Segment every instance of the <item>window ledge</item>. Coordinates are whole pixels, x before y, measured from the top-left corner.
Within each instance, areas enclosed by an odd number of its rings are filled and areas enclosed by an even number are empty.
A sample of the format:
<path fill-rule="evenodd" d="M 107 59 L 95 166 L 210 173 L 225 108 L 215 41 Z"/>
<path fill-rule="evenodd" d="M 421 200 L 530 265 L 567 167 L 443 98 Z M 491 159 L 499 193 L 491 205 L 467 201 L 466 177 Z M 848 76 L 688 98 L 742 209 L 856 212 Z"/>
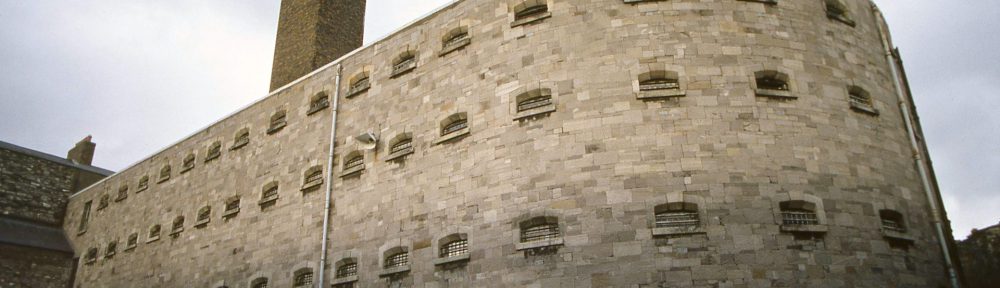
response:
<path fill-rule="evenodd" d="M 469 134 L 470 134 L 470 129 L 471 128 L 467 127 L 460 130 L 451 133 L 440 137 L 440 138 L 434 141 L 434 144 L 439 144 L 451 141 L 460 138 Z"/>
<path fill-rule="evenodd" d="M 134 193 L 138 194 L 139 193 L 147 190 L 148 188 L 148 186 L 144 187 L 137 188 L 137 189 Z"/>
<path fill-rule="evenodd" d="M 891 230 L 882 229 L 882 233 L 883 237 L 907 242 L 915 242 L 915 238 L 911 236 L 904 232 L 893 231 Z"/>
<path fill-rule="evenodd" d="M 235 143 L 234 144 L 230 149 L 231 150 L 236 150 L 241 148 L 245 146 L 250 142 L 248 141 L 245 142 Z"/>
<path fill-rule="evenodd" d="M 273 204 L 278 200 L 278 196 L 276 194 L 275 196 L 265 197 L 267 198 L 263 198 L 257 203 L 261 206 L 263 206 Z"/>
<path fill-rule="evenodd" d="M 309 182 L 304 184 L 300 191 L 304 192 L 309 191 L 316 189 L 322 185 L 323 183 L 323 179 L 320 179 L 315 181 Z"/>
<path fill-rule="evenodd" d="M 540 248 L 554 246 L 558 246 L 563 245 L 563 240 L 560 236 L 560 238 L 546 240 L 542 240 L 524 243 L 515 243 L 515 249 L 519 251 L 523 250 L 527 250 Z"/>
<path fill-rule="evenodd" d="M 465 261 L 469 261 L 470 260 L 470 256 L 468 253 L 466 254 L 442 258 L 438 258 L 433 260 L 433 264 L 436 266 L 441 265 L 453 263 Z"/>
<path fill-rule="evenodd" d="M 837 21 L 852 27 L 855 27 L 856 25 L 855 21 L 854 21 L 845 15 L 837 14 L 835 14 L 827 12 L 827 16 L 829 19 Z"/>
<path fill-rule="evenodd" d="M 530 117 L 539 115 L 546 114 L 556 111 L 556 107 L 553 103 L 548 105 L 531 109 L 519 112 L 516 113 L 513 118 L 515 120 L 519 120 Z"/>
<path fill-rule="evenodd" d="M 363 164 L 356 167 L 352 168 L 342 171 L 340 177 L 348 177 L 353 175 L 358 174 L 365 170 L 365 166 Z"/>
<path fill-rule="evenodd" d="M 184 228 L 174 229 L 170 234 L 170 236 L 176 237 L 184 231 Z"/>
<path fill-rule="evenodd" d="M 205 218 L 207 219 L 200 220 L 195 223 L 194 226 L 199 228 L 207 226 L 207 225 L 210 221 L 210 218 Z"/>
<path fill-rule="evenodd" d="M 389 155 L 387 156 L 385 161 L 388 162 L 395 160 L 396 160 L 407 155 L 413 154 L 415 150 L 412 146 L 409 148 L 405 149 Z"/>
<path fill-rule="evenodd" d="M 85 264 L 89 264 L 88 265 L 92 264 L 96 262 L 96 259 L 89 259 L 85 261 Z"/>
<path fill-rule="evenodd" d="M 706 232 L 698 226 L 689 226 L 685 227 L 660 227 L 652 229 L 652 236 L 677 236 L 699 234 L 705 234 Z"/>
<path fill-rule="evenodd" d="M 869 114 L 876 116 L 880 114 L 880 112 L 876 109 L 870 105 L 868 105 L 850 102 L 850 108 L 856 111 Z"/>
<path fill-rule="evenodd" d="M 137 246 L 128 246 L 130 247 L 125 247 L 124 251 L 127 252 L 133 251 L 136 247 Z"/>
<path fill-rule="evenodd" d="M 636 94 L 636 98 L 642 100 L 656 99 L 665 98 L 669 98 L 682 97 L 686 96 L 686 91 L 678 89 L 664 89 L 662 90 L 652 90 L 640 91 Z"/>
<path fill-rule="evenodd" d="M 225 218 L 230 218 L 234 216 L 240 212 L 240 209 L 238 208 L 230 210 L 228 210 L 224 211 L 222 217 Z"/>
<path fill-rule="evenodd" d="M 444 46 L 442 50 L 439 54 L 439 56 L 444 56 L 452 52 L 460 49 L 470 44 L 471 42 L 471 38 L 467 38 L 463 40 L 462 40 L 451 45 L 445 46 Z"/>
<path fill-rule="evenodd" d="M 87 229 L 84 229 L 79 231 L 78 230 L 77 235 L 81 235 L 86 233 L 87 231 Z"/>
<path fill-rule="evenodd" d="M 750 2 L 762 3 L 767 4 L 774 5 L 778 4 L 776 0 L 739 0 L 737 1 Z"/>
<path fill-rule="evenodd" d="M 360 279 L 358 275 L 352 275 L 354 276 L 350 276 L 339 278 L 334 279 L 331 284 L 332 285 L 334 286 L 344 284 L 356 282 Z"/>
<path fill-rule="evenodd" d="M 107 254 L 106 252 L 105 258 L 113 258 L 116 254 L 116 252 L 108 252 Z"/>
<path fill-rule="evenodd" d="M 275 125 L 274 125 L 267 130 L 267 134 L 269 135 L 274 134 L 278 132 L 284 128 L 286 125 L 287 127 L 287 123 L 283 122 L 282 123 Z"/>
<path fill-rule="evenodd" d="M 311 108 L 307 111 L 307 115 L 311 115 L 316 113 L 329 107 L 329 106 L 328 102 L 327 104 L 324 104 L 316 106 Z"/>
<path fill-rule="evenodd" d="M 179 173 L 183 174 L 193 169 L 195 167 L 193 166 L 188 166 L 190 167 L 186 167 L 179 171 Z"/>
<path fill-rule="evenodd" d="M 402 75 L 406 74 L 412 71 L 416 68 L 416 67 L 415 63 L 414 65 L 409 65 L 405 67 L 395 70 L 393 70 L 390 76 L 391 78 L 395 78 Z"/>
<path fill-rule="evenodd" d="M 404 266 L 389 268 L 387 268 L 380 272 L 378 276 L 390 276 L 396 274 L 404 273 L 410 271 L 410 265 L 406 265 Z"/>
<path fill-rule="evenodd" d="M 521 19 L 515 20 L 515 21 L 511 23 L 511 28 L 525 25 L 537 22 L 541 22 L 540 21 L 551 17 L 551 12 L 546 12 L 541 14 L 528 17 Z"/>
<path fill-rule="evenodd" d="M 624 0 L 624 3 L 630 4 L 634 3 L 649 2 L 653 2 L 666 1 L 664 0 Z"/>
<path fill-rule="evenodd" d="M 114 201 L 115 202 L 120 202 L 128 198 L 126 197 L 128 196 L 123 196 L 125 197 L 116 197 Z"/>
<path fill-rule="evenodd" d="M 153 236 L 155 237 L 151 237 L 146 240 L 146 243 L 151 243 L 159 240 L 161 238 L 158 236 Z"/>
<path fill-rule="evenodd" d="M 764 97 L 782 99 L 795 99 L 800 97 L 798 96 L 792 95 L 791 91 L 780 90 L 764 89 L 755 89 L 754 92 L 756 92 L 757 96 Z"/>
<path fill-rule="evenodd" d="M 158 183 L 162 183 L 168 181 L 170 178 L 170 176 L 165 176 L 167 177 L 162 177 L 156 182 Z"/>
<path fill-rule="evenodd" d="M 820 224 L 814 225 L 793 225 L 784 224 L 780 225 L 780 232 L 803 233 L 825 233 L 829 231 L 827 225 Z"/>
<path fill-rule="evenodd" d="M 349 90 L 346 95 L 346 98 L 350 99 L 365 92 L 370 89 L 370 83 L 369 85 L 361 86 L 354 89 Z"/>

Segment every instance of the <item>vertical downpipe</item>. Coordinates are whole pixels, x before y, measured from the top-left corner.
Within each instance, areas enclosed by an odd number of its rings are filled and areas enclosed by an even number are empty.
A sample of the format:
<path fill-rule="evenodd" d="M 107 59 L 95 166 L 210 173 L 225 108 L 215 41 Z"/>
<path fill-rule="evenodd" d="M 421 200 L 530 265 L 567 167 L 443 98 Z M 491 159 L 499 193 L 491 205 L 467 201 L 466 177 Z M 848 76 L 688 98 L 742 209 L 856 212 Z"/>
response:
<path fill-rule="evenodd" d="M 885 53 L 890 69 L 892 80 L 898 99 L 898 105 L 901 111 L 910 142 L 913 155 L 928 203 L 930 207 L 933 222 L 952 288 L 961 288 L 958 278 L 945 237 L 939 206 L 936 200 L 935 193 L 929 179 L 927 165 L 922 153 L 914 127 L 913 119 L 910 113 L 909 107 L 898 70 L 896 57 L 893 52 L 886 32 L 883 26 L 886 25 L 884 17 L 878 8 L 872 4 L 872 8 Z"/>
<path fill-rule="evenodd" d="M 337 119 L 339 107 L 339 99 L 341 88 L 342 68 L 342 64 L 337 64 L 336 73 L 335 87 L 331 112 L 331 125 L 330 140 L 326 170 L 326 194 L 324 208 L 322 239 L 320 260 L 318 270 L 317 288 L 323 288 L 325 284 L 325 268 L 327 261 L 328 240 L 329 238 L 328 232 L 330 229 L 330 216 L 332 199 L 333 179 L 333 165 L 336 136 Z"/>

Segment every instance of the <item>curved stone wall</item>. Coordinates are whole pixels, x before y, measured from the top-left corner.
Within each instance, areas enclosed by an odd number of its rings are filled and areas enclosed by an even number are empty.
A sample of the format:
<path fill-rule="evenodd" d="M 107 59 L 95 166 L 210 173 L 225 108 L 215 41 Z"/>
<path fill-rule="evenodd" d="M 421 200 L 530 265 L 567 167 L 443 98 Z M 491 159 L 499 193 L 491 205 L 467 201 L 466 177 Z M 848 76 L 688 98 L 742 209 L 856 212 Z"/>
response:
<path fill-rule="evenodd" d="M 101 258 L 80 267 L 80 282 L 110 285 L 140 281 L 151 286 L 249 286 L 254 279 L 267 278 L 272 286 L 290 287 L 301 268 L 318 269 L 324 187 L 307 190 L 303 172 L 325 162 L 331 110 L 309 113 L 309 101 L 319 92 L 340 96 L 334 168 L 327 169 L 334 196 L 326 283 L 429 287 L 927 287 L 944 283 L 942 262 L 912 159 L 872 9 L 866 0 L 845 0 L 846 15 L 831 17 L 823 1 L 705 1 L 531 0 L 524 2 L 465 0 L 453 4 L 372 45 L 363 48 L 71 199 L 67 230 L 77 231 L 84 204 L 146 174 L 153 176 L 165 162 L 178 172 L 187 153 L 198 151 L 194 173 L 180 174 L 93 214 L 85 232 L 71 239 L 83 259 L 86 248 L 99 247 Z M 104 258 L 106 243 L 159 223 L 166 233 L 177 214 L 189 220 L 180 236 L 146 244 L 142 236 L 135 250 Z M 205 147 L 218 140 L 231 147 L 234 133 L 249 126 L 252 141 L 244 148 L 223 151 L 219 160 L 202 163 Z M 441 247 L 455 240 L 466 241 L 468 252 L 441 258 Z M 212 221 L 203 228 L 193 227 L 199 207 L 213 205 Z M 224 203 L 236 195 L 242 199 L 239 215 L 223 219 Z M 264 186 L 277 180 L 278 201 L 260 206 Z M 272 113 L 287 110 L 287 126 L 268 134 Z M 381 139 L 374 149 L 356 139 L 367 131 Z M 775 91 L 757 77 L 772 76 L 786 85 Z M 337 275 L 337 269 L 356 264 L 356 275 Z M 394 264 L 405 252 L 406 264 Z M 367 77 L 368 89 L 357 81 Z"/>

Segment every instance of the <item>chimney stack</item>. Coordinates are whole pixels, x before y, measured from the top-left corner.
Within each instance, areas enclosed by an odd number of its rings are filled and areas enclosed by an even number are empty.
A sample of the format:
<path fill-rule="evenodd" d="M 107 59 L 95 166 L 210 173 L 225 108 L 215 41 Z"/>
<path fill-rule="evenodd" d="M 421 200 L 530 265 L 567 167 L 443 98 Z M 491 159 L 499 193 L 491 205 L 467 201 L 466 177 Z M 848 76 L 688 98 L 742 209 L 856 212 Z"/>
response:
<path fill-rule="evenodd" d="M 92 136 L 89 135 L 80 141 L 68 152 L 67 159 L 75 163 L 83 165 L 91 166 L 96 146 L 96 143 L 91 142 Z"/>
<path fill-rule="evenodd" d="M 361 46 L 363 41 L 364 19 L 366 0 L 282 0 L 281 4 L 272 70 L 270 90 L 273 91 L 329 63 Z"/>

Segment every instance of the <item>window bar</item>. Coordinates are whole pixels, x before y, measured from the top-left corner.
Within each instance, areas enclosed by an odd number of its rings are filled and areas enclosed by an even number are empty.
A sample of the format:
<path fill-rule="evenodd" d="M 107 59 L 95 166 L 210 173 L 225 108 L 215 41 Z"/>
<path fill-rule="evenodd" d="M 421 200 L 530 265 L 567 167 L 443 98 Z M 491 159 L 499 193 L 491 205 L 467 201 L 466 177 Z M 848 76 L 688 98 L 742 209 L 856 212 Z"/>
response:
<path fill-rule="evenodd" d="M 540 96 L 525 100 L 519 103 L 517 108 L 518 112 L 520 112 L 540 107 L 546 106 L 552 104 L 551 97 L 547 96 Z"/>
<path fill-rule="evenodd" d="M 463 129 L 468 127 L 467 126 L 467 121 L 465 120 L 460 120 L 452 123 L 445 127 L 442 134 L 447 135 Z"/>
<path fill-rule="evenodd" d="M 682 211 L 684 212 L 666 212 L 655 214 L 655 223 L 656 227 L 673 227 L 696 226 L 700 223 L 697 212 Z"/>
<path fill-rule="evenodd" d="M 788 225 L 818 225 L 819 223 L 816 213 L 811 212 L 786 211 L 782 213 L 783 224 Z"/>
<path fill-rule="evenodd" d="M 522 243 L 546 240 L 554 239 L 559 237 L 559 227 L 555 224 L 546 224 L 530 227 L 522 231 L 521 236 L 521 241 Z"/>

